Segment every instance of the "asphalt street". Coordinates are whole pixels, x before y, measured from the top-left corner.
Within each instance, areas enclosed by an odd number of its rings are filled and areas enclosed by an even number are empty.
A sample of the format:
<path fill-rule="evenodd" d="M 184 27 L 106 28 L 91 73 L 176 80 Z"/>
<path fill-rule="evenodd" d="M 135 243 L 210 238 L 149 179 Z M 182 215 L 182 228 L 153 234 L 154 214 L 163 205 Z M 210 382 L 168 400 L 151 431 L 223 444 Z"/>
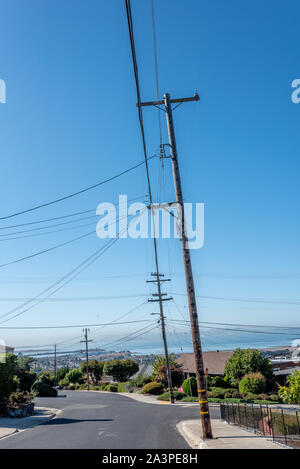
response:
<path fill-rule="evenodd" d="M 2 439 L 0 443 L 0 449 L 186 449 L 190 447 L 176 429 L 176 425 L 179 421 L 187 419 L 199 419 L 199 408 L 195 406 L 173 406 L 165 404 L 158 405 L 139 402 L 120 394 L 96 392 L 60 391 L 60 395 L 56 398 L 36 398 L 36 405 L 46 407 L 61 409 L 60 413 L 54 418 L 42 424 Z M 219 407 L 211 408 L 211 415 L 214 419 L 219 417 Z"/>

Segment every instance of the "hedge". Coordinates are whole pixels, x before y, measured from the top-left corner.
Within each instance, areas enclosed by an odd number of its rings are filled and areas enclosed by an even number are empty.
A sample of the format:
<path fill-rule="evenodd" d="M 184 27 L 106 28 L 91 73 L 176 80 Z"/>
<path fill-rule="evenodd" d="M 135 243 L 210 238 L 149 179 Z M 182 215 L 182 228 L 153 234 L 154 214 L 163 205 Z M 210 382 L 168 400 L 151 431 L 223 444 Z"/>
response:
<path fill-rule="evenodd" d="M 155 382 L 151 382 L 143 386 L 141 393 L 142 392 L 144 394 L 152 394 L 157 395 L 161 394 L 163 390 L 163 386 L 161 383 Z"/>

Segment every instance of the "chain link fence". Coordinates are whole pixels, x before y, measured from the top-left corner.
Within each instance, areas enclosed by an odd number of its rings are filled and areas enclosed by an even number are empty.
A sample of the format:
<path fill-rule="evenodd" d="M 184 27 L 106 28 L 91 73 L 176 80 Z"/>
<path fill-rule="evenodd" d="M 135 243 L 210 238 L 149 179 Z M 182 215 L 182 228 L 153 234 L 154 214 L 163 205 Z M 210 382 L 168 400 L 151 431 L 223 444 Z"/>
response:
<path fill-rule="evenodd" d="M 267 406 L 244 404 L 231 404 L 226 403 L 220 404 L 221 414 L 221 418 L 227 422 L 244 428 L 253 431 L 259 435 L 268 436 L 277 442 L 288 446 L 295 449 L 300 449 L 300 416 L 298 415 L 298 411 L 286 410 Z"/>

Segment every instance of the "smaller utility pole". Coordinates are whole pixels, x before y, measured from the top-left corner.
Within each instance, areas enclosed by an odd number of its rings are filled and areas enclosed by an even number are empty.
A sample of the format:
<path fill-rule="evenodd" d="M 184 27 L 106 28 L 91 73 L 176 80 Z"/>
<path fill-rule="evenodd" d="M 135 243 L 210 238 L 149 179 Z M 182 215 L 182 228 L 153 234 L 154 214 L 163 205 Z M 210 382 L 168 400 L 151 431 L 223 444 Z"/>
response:
<path fill-rule="evenodd" d="M 88 346 L 88 342 L 91 342 L 91 340 L 88 340 L 88 333 L 90 330 L 86 328 L 84 330 L 83 328 L 84 336 L 84 340 L 80 341 L 85 343 L 86 359 L 86 369 L 87 385 L 87 389 L 89 392 L 89 363 Z"/>
<path fill-rule="evenodd" d="M 58 385 L 57 384 L 56 380 L 57 370 L 57 363 L 56 348 L 56 343 L 54 346 L 54 386 Z"/>
<path fill-rule="evenodd" d="M 173 388 L 172 378 L 168 352 L 165 323 L 165 318 L 163 310 L 163 302 L 172 300 L 171 296 L 166 298 L 167 294 L 161 292 L 161 282 L 170 281 L 170 279 L 163 279 L 160 277 L 164 277 L 164 274 L 160 274 L 156 272 L 150 275 L 156 278 L 152 280 L 147 280 L 147 284 L 152 282 L 157 283 L 158 293 L 154 293 L 152 296 L 157 298 L 148 299 L 148 302 L 159 302 L 160 310 L 160 318 L 164 348 L 166 362 L 166 366 L 168 385 L 170 393 L 170 401 L 172 404 L 175 402 Z"/>

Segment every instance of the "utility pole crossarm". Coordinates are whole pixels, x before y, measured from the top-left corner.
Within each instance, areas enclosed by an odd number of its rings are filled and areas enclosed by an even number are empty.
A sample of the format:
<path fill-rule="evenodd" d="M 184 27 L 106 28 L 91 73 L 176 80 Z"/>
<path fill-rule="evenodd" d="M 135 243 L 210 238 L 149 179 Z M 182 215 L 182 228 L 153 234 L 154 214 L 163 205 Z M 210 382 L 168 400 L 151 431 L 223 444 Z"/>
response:
<path fill-rule="evenodd" d="M 193 97 L 184 98 L 172 99 L 171 98 L 170 103 L 179 103 L 195 101 L 199 101 L 200 99 L 198 93 L 195 93 Z M 136 106 L 138 107 L 141 106 L 151 106 L 164 105 L 165 103 L 164 99 L 159 101 L 155 101 L 145 102 L 140 103 L 140 106 L 137 102 Z"/>

